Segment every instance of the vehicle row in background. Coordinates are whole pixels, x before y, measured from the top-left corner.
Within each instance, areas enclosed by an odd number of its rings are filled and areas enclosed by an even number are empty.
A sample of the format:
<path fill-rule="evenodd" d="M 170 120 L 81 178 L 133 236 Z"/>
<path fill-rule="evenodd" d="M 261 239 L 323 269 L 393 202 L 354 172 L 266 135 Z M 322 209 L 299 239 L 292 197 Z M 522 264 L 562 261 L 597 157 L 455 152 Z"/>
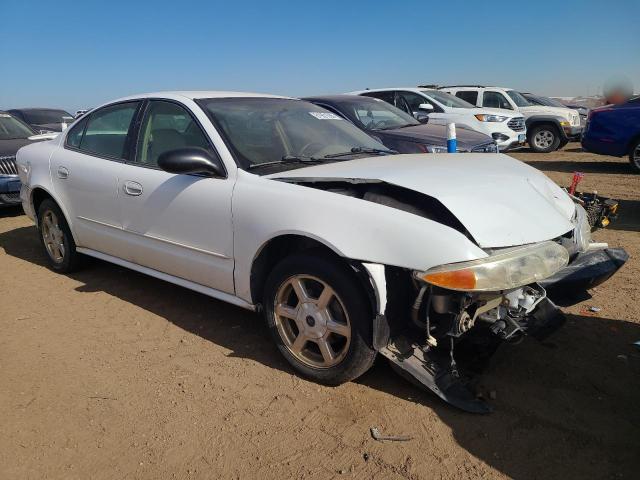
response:
<path fill-rule="evenodd" d="M 532 150 L 542 153 L 547 153 L 561 148 L 569 142 L 580 138 L 582 128 L 579 113 L 569 108 L 532 104 L 521 94 L 513 89 L 489 86 L 475 85 L 454 85 L 438 88 L 479 107 L 499 109 L 503 111 L 510 111 L 521 112 L 524 116 L 527 129 L 527 141 Z"/>
<path fill-rule="evenodd" d="M 446 134 L 446 126 L 429 122 L 423 124 L 412 116 L 380 99 L 353 95 L 334 95 L 330 96 L 308 97 L 304 99 L 324 108 L 349 121 L 387 147 L 400 153 L 447 153 Z M 458 152 L 497 152 L 497 146 L 490 136 L 460 126 L 457 130 L 457 140 Z"/>
<path fill-rule="evenodd" d="M 521 113 L 500 111 L 486 108 L 479 109 L 465 101 L 447 93 L 435 89 L 421 88 L 383 88 L 352 92 L 353 94 L 377 98 L 397 107 L 421 121 L 428 120 L 428 124 L 444 125 L 451 123 L 488 135 L 496 142 L 501 152 L 523 145 L 526 139 L 526 130 L 524 117 Z"/>

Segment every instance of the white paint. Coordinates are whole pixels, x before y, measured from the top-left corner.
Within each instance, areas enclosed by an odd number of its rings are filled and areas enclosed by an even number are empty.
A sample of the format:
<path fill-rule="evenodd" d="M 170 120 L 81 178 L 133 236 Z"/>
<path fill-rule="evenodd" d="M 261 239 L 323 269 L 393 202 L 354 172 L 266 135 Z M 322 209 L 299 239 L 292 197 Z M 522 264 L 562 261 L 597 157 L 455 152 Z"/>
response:
<path fill-rule="evenodd" d="M 387 292 L 385 270 L 384 265 L 369 263 L 363 263 L 363 265 L 368 271 L 376 293 L 378 313 L 380 314 L 384 314 L 386 310 L 387 298 Z"/>

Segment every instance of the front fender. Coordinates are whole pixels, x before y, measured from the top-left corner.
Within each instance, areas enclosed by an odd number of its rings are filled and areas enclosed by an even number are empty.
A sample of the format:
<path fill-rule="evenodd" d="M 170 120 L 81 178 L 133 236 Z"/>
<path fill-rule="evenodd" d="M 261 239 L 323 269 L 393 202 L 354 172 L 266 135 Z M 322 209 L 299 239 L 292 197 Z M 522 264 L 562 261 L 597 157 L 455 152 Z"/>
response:
<path fill-rule="evenodd" d="M 488 255 L 460 232 L 431 220 L 386 206 L 339 194 L 299 185 L 260 177 L 240 170 L 233 196 L 234 254 L 236 260 L 235 273 L 236 295 L 250 302 L 250 275 L 253 260 L 269 240 L 280 235 L 293 234 L 309 237 L 325 245 L 344 258 L 370 263 L 424 270 L 442 264 L 483 258 Z"/>

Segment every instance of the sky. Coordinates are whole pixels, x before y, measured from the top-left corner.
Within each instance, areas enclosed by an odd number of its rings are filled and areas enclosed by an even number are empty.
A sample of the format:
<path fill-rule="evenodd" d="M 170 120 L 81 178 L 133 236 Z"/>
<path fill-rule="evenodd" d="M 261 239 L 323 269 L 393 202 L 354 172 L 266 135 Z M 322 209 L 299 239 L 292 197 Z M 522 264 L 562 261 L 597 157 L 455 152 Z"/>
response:
<path fill-rule="evenodd" d="M 408 1 L 333 1 L 244 1 L 46 0 L 0 0 L 0 109 L 20 107 L 58 107 L 72 111 L 95 106 L 121 96 L 160 90 L 236 90 L 296 96 L 343 92 L 366 88 L 428 84 L 491 84 L 552 96 L 573 96 L 600 93 L 604 82 L 613 77 L 624 77 L 633 82 L 636 92 L 640 90 L 640 0 L 576 1 Z"/>

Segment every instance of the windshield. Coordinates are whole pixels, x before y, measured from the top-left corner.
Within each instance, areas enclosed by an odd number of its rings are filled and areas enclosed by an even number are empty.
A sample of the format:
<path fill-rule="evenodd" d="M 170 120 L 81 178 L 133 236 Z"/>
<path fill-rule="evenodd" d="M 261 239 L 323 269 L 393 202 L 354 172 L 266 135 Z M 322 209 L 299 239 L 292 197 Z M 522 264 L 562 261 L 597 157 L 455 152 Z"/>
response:
<path fill-rule="evenodd" d="M 440 91 L 434 90 L 421 90 L 426 96 L 430 97 L 435 101 L 447 107 L 458 108 L 478 108 L 475 106 L 468 102 L 448 93 Z"/>
<path fill-rule="evenodd" d="M 318 158 L 350 151 L 355 148 L 370 149 L 385 149 L 384 145 L 374 140 L 349 122 L 330 112 L 309 102 L 291 99 L 265 98 L 221 98 L 217 99 L 202 99 L 197 101 L 216 125 L 242 168 L 249 168 L 256 165 L 279 161 L 288 157 L 309 158 Z"/>
<path fill-rule="evenodd" d="M 21 139 L 34 135 L 34 132 L 21 122 L 10 115 L 5 113 L 0 113 L 0 140 Z"/>
<path fill-rule="evenodd" d="M 353 101 L 345 102 L 339 105 L 339 109 L 353 121 L 358 125 L 365 129 L 372 130 L 388 130 L 421 124 L 414 117 L 395 107 L 382 100 L 374 99 L 364 99 L 361 101 Z"/>
<path fill-rule="evenodd" d="M 62 123 L 65 121 L 68 123 L 74 118 L 68 112 L 61 110 L 52 110 L 49 109 L 45 110 L 38 110 L 24 111 L 23 114 L 26 121 L 33 125 L 38 125 Z"/>
<path fill-rule="evenodd" d="M 512 90 L 505 91 L 513 101 L 518 107 L 522 107 L 531 106 L 531 104 L 527 101 L 525 97 L 520 94 L 519 92 Z"/>

